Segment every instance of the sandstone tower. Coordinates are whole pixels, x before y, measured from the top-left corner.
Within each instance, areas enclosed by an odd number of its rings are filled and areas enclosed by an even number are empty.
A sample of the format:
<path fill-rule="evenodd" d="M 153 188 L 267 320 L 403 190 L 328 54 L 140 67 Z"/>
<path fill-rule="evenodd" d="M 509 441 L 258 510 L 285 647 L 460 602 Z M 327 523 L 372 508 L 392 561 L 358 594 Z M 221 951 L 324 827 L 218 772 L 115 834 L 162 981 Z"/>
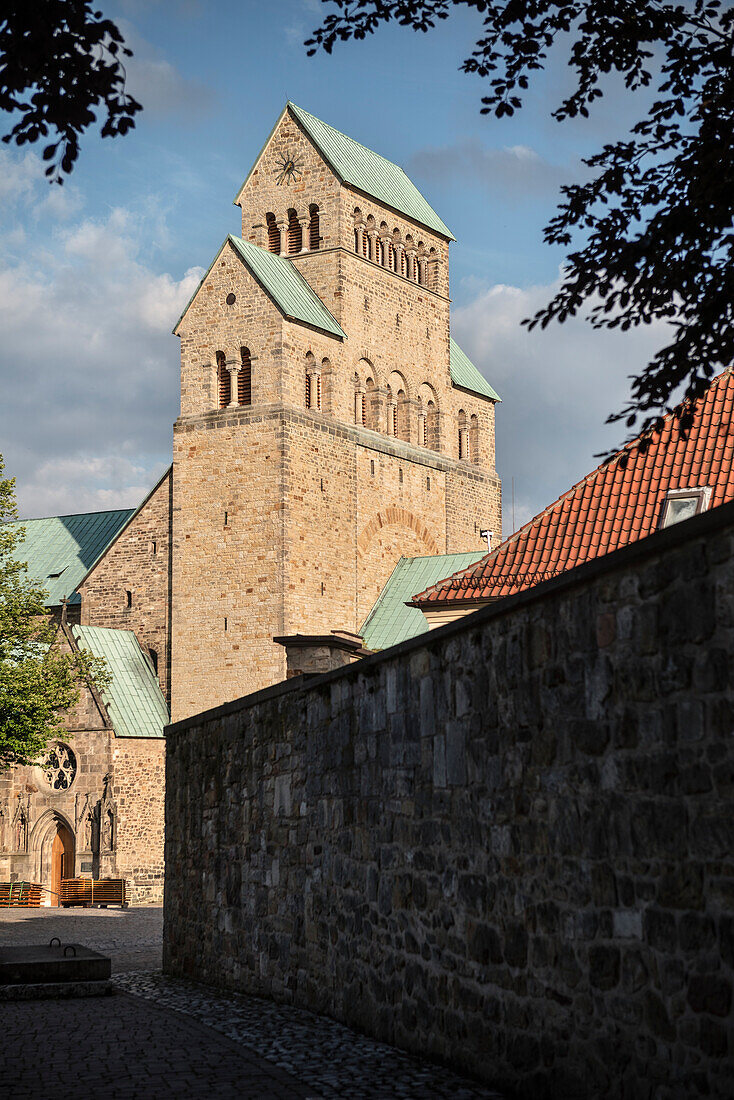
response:
<path fill-rule="evenodd" d="M 400 556 L 448 553 L 479 548 L 481 527 L 501 536 L 500 483 L 495 471 L 494 418 L 497 395 L 450 338 L 448 252 L 452 234 L 401 169 L 288 102 L 234 202 L 242 208 L 242 237 L 228 236 L 174 330 L 181 338 L 181 414 L 174 427 L 172 597 L 172 717 L 174 721 L 284 679 L 286 655 L 273 636 L 358 630 Z"/>

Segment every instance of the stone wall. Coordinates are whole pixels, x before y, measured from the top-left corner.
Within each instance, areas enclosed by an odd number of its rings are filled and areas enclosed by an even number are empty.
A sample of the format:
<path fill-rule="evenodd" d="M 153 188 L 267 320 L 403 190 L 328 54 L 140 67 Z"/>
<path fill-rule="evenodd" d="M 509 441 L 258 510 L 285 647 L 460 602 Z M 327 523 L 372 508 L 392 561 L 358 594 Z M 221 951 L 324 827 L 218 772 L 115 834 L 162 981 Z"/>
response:
<path fill-rule="evenodd" d="M 734 1076 L 732 1006 L 734 951 L 734 766 L 732 683 L 734 648 L 734 505 L 726 505 L 433 633 L 304 684 L 291 681 L 169 728 L 166 819 L 165 969 L 169 972 L 296 1003 L 351 1023 L 389 1042 L 434 1055 L 526 1097 L 729 1097 Z"/>
<path fill-rule="evenodd" d="M 132 904 L 161 904 L 163 896 L 164 868 L 164 854 L 163 843 L 164 827 L 165 741 L 161 739 L 143 738 L 115 738 L 113 745 L 113 777 L 112 790 L 117 812 L 117 835 L 115 839 L 115 859 L 117 875 L 126 879 L 128 898 Z"/>
<path fill-rule="evenodd" d="M 170 468 L 150 493 L 138 511 L 79 587 L 82 598 L 81 622 L 85 625 L 133 631 L 154 662 L 161 688 L 170 703 L 170 666 L 171 522 L 172 474 Z"/>

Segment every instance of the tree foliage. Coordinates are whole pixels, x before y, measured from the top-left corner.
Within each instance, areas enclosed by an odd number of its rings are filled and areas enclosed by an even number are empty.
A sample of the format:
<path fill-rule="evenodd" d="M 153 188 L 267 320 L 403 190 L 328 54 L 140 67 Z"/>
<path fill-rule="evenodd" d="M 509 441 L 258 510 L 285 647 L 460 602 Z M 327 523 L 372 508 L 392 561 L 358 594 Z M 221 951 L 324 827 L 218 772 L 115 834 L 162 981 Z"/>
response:
<path fill-rule="evenodd" d="M 15 551 L 24 536 L 24 529 L 7 522 L 17 518 L 13 479 L 3 478 L 4 466 L 0 455 L 0 770 L 13 764 L 32 763 L 41 755 L 49 739 L 57 735 L 62 726 L 62 714 L 78 701 L 80 684 L 93 682 L 101 689 L 108 681 L 104 661 L 94 658 L 87 652 L 62 652 L 62 636 L 47 614 L 45 606 L 46 592 L 38 581 L 28 578 L 26 565 L 16 558 Z"/>
<path fill-rule="evenodd" d="M 124 135 L 135 125 L 133 116 L 143 108 L 134 98 L 126 94 L 123 58 L 131 55 L 117 26 L 86 0 L 4 0 L 0 16 L 0 109 L 11 113 L 11 128 L 2 140 L 20 145 L 51 136 L 52 140 L 44 147 L 43 158 L 47 161 L 46 176 L 61 184 L 64 174 L 70 173 L 78 156 L 80 135 L 96 120 L 98 111 L 106 115 L 101 126 L 102 137 Z"/>
<path fill-rule="evenodd" d="M 577 116 L 588 117 L 602 92 L 600 84 L 608 74 L 621 74 L 628 91 L 654 90 L 654 100 L 624 140 L 611 141 L 584 162 L 592 171 L 589 181 L 562 187 L 558 212 L 545 229 L 545 241 L 569 248 L 575 237 L 579 247 L 569 251 L 560 290 L 544 309 L 524 322 L 530 328 L 564 320 L 585 308 L 593 326 L 625 330 L 660 319 L 671 325 L 671 339 L 632 380 L 630 403 L 609 420 L 625 419 L 630 428 L 643 413 L 642 432 L 654 430 L 680 386 L 687 402 L 676 407 L 684 429 L 690 421 L 692 405 L 717 369 L 734 361 L 734 10 L 722 0 L 564 0 L 323 0 L 334 8 L 306 44 L 311 55 L 320 47 L 330 53 L 337 42 L 364 37 L 389 20 L 426 32 L 461 4 L 477 10 L 483 18 L 483 32 L 461 69 L 487 78 L 490 86 L 481 110 L 502 119 L 518 111 L 534 74 L 544 68 L 551 50 L 565 51 L 576 85 L 551 113 L 560 122 Z"/>

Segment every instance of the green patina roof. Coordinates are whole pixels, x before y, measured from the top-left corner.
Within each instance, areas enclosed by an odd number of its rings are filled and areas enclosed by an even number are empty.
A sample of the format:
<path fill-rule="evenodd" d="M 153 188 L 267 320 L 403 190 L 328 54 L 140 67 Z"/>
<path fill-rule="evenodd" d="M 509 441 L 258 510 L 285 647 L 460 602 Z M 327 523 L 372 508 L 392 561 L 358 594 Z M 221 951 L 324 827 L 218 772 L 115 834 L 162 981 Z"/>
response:
<path fill-rule="evenodd" d="M 78 646 L 89 651 L 95 656 L 104 658 L 112 678 L 111 686 L 102 692 L 116 736 L 162 738 L 164 726 L 170 721 L 167 707 L 152 665 L 132 631 L 76 625 L 71 629 Z"/>
<path fill-rule="evenodd" d="M 295 266 L 290 260 L 229 234 L 183 311 L 173 330 L 174 334 L 223 249 L 228 242 L 233 246 L 257 281 L 287 318 L 302 322 L 343 339 L 347 338 L 341 327 Z"/>
<path fill-rule="evenodd" d="M 450 240 L 455 240 L 454 236 L 406 174 L 403 169 L 317 118 L 289 101 L 283 113 L 289 110 L 302 127 L 341 180 Z M 238 193 L 238 198 L 249 177 L 249 173 Z"/>
<path fill-rule="evenodd" d="M 496 401 L 501 401 L 500 397 L 454 340 L 450 337 L 450 373 L 452 382 L 456 385 Z"/>
<path fill-rule="evenodd" d="M 486 557 L 486 549 L 474 552 L 406 558 L 401 557 L 359 632 L 364 640 L 365 647 L 372 650 L 381 650 L 426 632 L 428 625 L 423 613 L 418 609 L 405 606 L 413 596 L 462 568 L 466 568 Z"/>
<path fill-rule="evenodd" d="M 17 546 L 13 557 L 28 564 L 28 576 L 41 581 L 49 592 L 47 606 L 58 606 L 66 595 L 70 604 L 78 604 L 81 598 L 75 590 L 89 570 L 135 512 L 134 508 L 18 521 L 11 526 L 22 526 L 26 532 L 24 540 Z"/>

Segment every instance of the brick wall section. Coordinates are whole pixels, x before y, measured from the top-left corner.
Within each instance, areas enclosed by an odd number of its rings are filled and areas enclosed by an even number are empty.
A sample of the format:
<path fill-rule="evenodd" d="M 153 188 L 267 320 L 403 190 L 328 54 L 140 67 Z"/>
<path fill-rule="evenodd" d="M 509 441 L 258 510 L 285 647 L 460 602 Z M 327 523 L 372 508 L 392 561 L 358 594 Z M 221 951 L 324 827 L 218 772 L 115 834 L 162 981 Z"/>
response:
<path fill-rule="evenodd" d="M 143 648 L 153 650 L 157 656 L 158 675 L 164 695 L 169 698 L 169 626 L 170 570 L 171 475 L 169 471 L 79 589 L 82 597 L 82 624 L 134 631 Z M 127 606 L 127 591 L 132 597 L 131 607 Z"/>
<path fill-rule="evenodd" d="M 170 728 L 167 759 L 165 970 L 299 1004 L 359 1026 L 383 1039 L 442 1058 L 526 1097 L 730 1097 L 733 1074 L 734 805 L 731 682 L 734 651 L 734 506 L 728 504 L 431 634 L 303 685 L 284 684 Z"/>
<path fill-rule="evenodd" d="M 161 739 L 115 738 L 113 746 L 113 760 L 114 764 L 112 792 L 116 803 L 118 818 L 116 848 L 116 868 L 118 876 L 126 878 L 128 898 L 133 905 L 160 904 L 163 896 L 164 866 L 163 834 L 164 830 L 165 741 Z"/>

